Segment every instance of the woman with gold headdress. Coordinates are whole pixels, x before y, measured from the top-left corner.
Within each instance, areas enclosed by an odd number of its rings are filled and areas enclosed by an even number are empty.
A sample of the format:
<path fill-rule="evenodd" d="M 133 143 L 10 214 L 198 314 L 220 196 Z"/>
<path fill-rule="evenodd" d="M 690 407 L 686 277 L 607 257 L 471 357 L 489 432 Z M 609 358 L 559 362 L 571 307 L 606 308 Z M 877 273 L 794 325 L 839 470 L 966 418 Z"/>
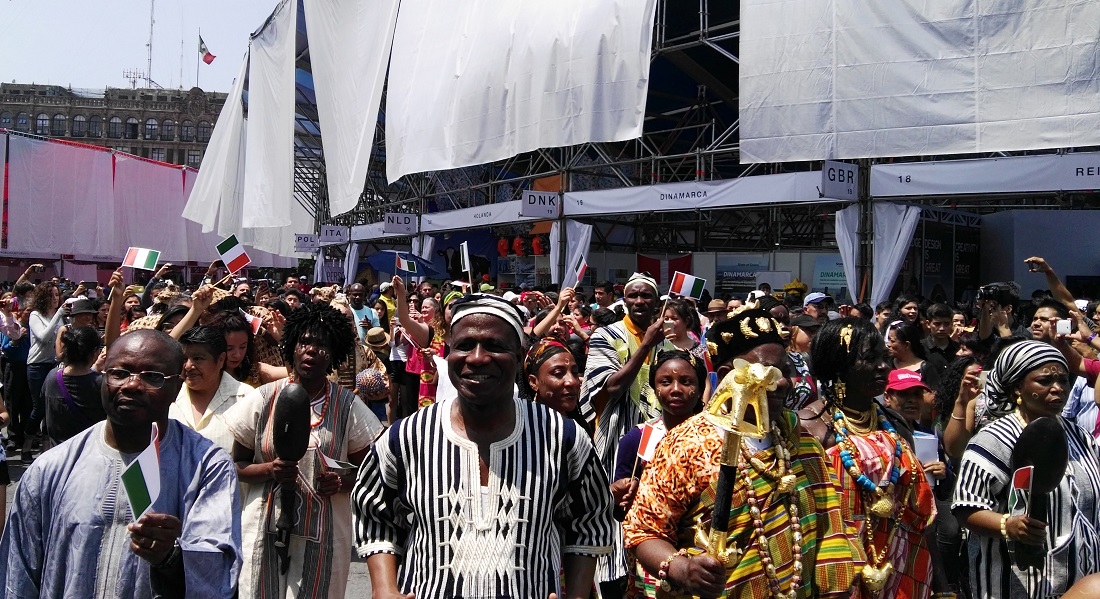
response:
<path fill-rule="evenodd" d="M 865 557 L 842 516 L 837 484 L 820 443 L 798 426 L 797 416 L 784 408 L 792 370 L 777 323 L 768 313 L 751 306 L 709 329 L 707 345 L 722 380 L 705 410 L 669 432 L 644 471 L 637 495 L 624 523 L 626 545 L 635 562 L 633 595 L 653 597 L 780 597 L 784 599 L 847 596 Z"/>
<path fill-rule="evenodd" d="M 819 380 L 821 400 L 802 411 L 810 417 L 803 423 L 823 444 L 840 483 L 842 504 L 846 520 L 855 522 L 867 556 L 860 583 L 852 596 L 857 598 L 894 597 L 912 598 L 929 596 L 932 571 L 931 557 L 924 535 L 936 512 L 932 490 L 912 449 L 912 433 L 902 418 L 875 399 L 885 391 L 889 370 L 882 334 L 869 322 L 854 318 L 844 318 L 826 323 L 814 338 L 811 347 L 811 362 L 814 376 Z"/>

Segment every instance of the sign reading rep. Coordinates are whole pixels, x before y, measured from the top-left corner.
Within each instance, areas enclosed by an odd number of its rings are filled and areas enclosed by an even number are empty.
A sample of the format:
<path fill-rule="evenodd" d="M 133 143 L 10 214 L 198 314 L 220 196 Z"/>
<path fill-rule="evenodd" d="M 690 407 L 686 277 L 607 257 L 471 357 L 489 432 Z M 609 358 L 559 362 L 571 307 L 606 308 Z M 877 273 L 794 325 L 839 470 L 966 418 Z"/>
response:
<path fill-rule="evenodd" d="M 384 217 L 383 226 L 383 232 L 393 234 L 416 234 L 418 221 L 416 214 L 402 213 L 386 213 Z"/>
<path fill-rule="evenodd" d="M 523 193 L 523 200 L 521 208 L 521 216 L 525 217 L 542 218 L 557 218 L 560 213 L 560 207 L 559 194 L 555 192 L 549 192 L 526 190 Z"/>

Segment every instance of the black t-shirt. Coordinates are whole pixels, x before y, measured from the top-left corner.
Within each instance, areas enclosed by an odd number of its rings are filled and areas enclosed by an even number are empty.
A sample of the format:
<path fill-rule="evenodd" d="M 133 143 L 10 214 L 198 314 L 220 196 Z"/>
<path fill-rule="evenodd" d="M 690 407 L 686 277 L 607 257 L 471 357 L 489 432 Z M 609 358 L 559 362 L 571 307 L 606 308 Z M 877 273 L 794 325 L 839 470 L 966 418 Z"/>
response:
<path fill-rule="evenodd" d="M 60 443 L 81 432 L 98 422 L 106 419 L 101 397 L 101 374 L 97 372 L 77 376 L 63 375 L 64 384 L 71 397 L 71 402 L 67 401 L 58 384 L 57 373 L 63 366 L 58 366 L 47 375 L 42 388 L 46 410 L 45 418 L 48 436 L 56 443 Z"/>

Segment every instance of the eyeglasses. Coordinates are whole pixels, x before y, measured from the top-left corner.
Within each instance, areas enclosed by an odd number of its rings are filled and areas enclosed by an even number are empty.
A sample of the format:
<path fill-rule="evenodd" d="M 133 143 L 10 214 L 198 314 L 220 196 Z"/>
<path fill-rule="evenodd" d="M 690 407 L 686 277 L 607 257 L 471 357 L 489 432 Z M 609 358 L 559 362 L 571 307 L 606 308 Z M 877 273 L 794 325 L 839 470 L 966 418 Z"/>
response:
<path fill-rule="evenodd" d="M 134 373 L 124 369 L 116 368 L 104 371 L 109 385 L 117 387 L 126 384 L 131 378 L 136 377 L 144 387 L 151 389 L 159 389 L 163 387 L 167 380 L 174 378 L 181 378 L 181 375 L 170 375 L 157 371 L 145 371 Z"/>
<path fill-rule="evenodd" d="M 296 347 L 297 351 L 304 353 L 309 349 L 312 348 L 319 357 L 327 357 L 331 355 L 331 350 L 327 347 L 323 345 L 321 340 L 306 337 L 304 338 L 300 338 Z"/>

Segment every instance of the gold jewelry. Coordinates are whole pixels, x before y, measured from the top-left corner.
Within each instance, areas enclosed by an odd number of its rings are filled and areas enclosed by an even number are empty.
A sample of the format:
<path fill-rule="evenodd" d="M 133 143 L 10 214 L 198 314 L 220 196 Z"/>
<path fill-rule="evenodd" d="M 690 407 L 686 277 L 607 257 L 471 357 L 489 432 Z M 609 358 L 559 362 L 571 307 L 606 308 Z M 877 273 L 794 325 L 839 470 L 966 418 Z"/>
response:
<path fill-rule="evenodd" d="M 853 328 L 850 324 L 845 326 L 840 330 L 839 336 L 841 341 L 845 347 L 846 353 L 850 353 L 851 349 L 850 346 L 853 332 Z"/>
<path fill-rule="evenodd" d="M 1022 400 L 1022 395 L 1018 392 L 1017 391 L 1015 402 L 1018 405 L 1022 405 L 1023 399 Z"/>

